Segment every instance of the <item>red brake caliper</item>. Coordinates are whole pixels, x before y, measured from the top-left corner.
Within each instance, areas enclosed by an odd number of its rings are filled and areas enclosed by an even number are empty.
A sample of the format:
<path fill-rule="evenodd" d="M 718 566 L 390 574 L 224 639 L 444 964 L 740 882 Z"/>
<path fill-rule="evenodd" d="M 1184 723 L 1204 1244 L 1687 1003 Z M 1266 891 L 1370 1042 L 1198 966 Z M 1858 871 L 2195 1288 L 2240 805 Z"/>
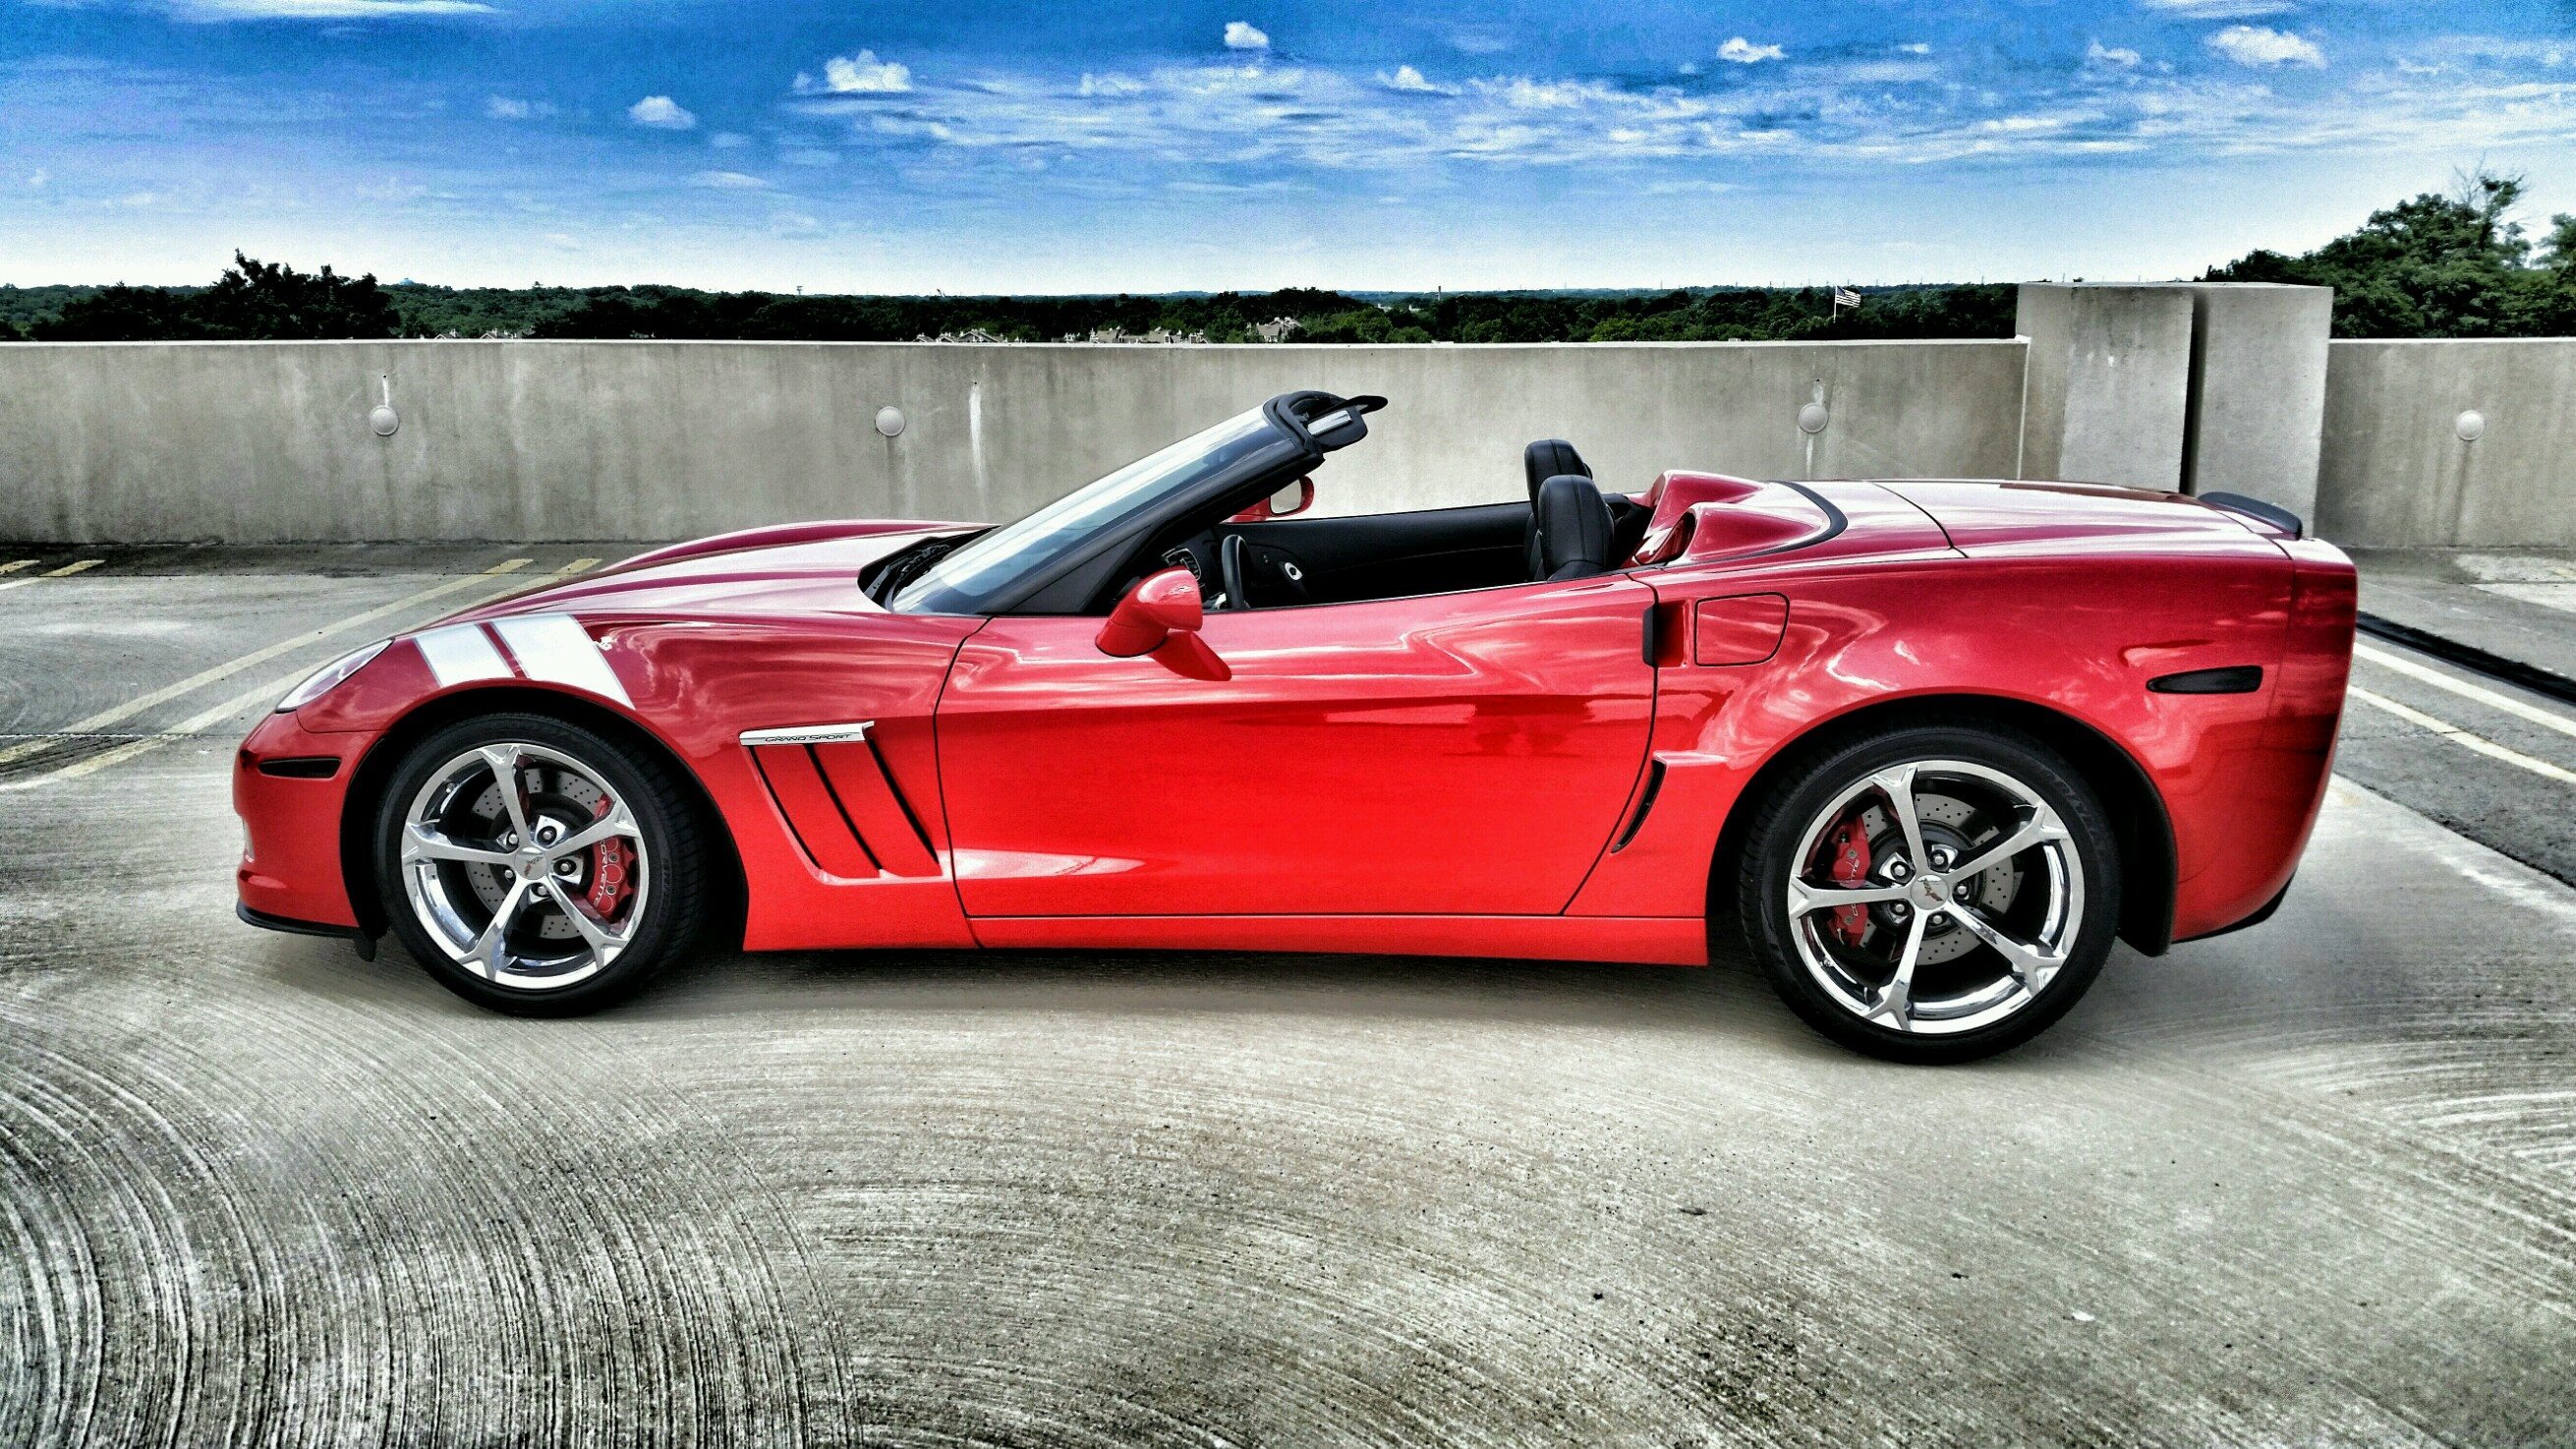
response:
<path fill-rule="evenodd" d="M 1835 854 L 1831 870 L 1834 881 L 1845 888 L 1866 885 L 1872 862 L 1867 832 L 1857 817 L 1845 821 L 1834 837 Z M 1860 905 L 1834 908 L 1832 929 L 1838 939 L 1849 945 L 1860 945 L 1869 927 L 1868 907 Z"/>
<path fill-rule="evenodd" d="M 633 854 L 624 839 L 613 837 L 592 847 L 592 883 L 587 894 L 587 901 L 593 913 L 602 920 L 613 920 L 630 893 L 629 874 Z M 595 818 L 604 818 L 610 811 L 612 803 L 603 795 L 595 810 Z"/>

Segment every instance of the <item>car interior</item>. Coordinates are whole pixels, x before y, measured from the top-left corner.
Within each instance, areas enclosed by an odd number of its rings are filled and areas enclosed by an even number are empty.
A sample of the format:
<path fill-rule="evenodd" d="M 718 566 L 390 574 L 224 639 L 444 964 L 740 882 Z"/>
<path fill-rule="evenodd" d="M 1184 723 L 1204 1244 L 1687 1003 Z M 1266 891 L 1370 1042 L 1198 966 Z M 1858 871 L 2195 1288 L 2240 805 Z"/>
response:
<path fill-rule="evenodd" d="M 1531 442 L 1523 455 L 1528 501 L 1350 517 L 1227 520 L 1172 543 L 1159 554 L 1161 565 L 1187 567 L 1200 581 L 1210 608 L 1260 608 L 1363 601 L 1470 590 L 1533 581 L 1572 579 L 1609 571 L 1636 552 L 1645 534 L 1650 511 L 1624 494 L 1604 494 L 1573 444 L 1557 438 Z"/>

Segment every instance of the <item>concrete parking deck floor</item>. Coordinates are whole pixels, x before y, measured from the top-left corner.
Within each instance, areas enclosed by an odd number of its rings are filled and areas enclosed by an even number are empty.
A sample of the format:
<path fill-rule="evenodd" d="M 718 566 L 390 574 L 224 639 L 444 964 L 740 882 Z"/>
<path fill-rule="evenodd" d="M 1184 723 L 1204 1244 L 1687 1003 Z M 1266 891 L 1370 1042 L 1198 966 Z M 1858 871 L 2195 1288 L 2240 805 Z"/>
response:
<path fill-rule="evenodd" d="M 572 565 L 573 549 L 398 554 L 335 578 L 281 554 L 260 567 L 126 560 L 0 593 L 0 729 L 28 743 L 0 780 L 0 1442 L 1777 1443 L 2532 1443 L 2576 1435 L 2576 892 L 2378 795 L 2339 785 L 2299 886 L 2269 926 L 2146 960 L 2122 951 L 2093 995 L 2040 1043 L 1974 1069 L 1906 1070 L 1847 1055 L 1810 1036 L 1737 965 L 1705 970 L 1229 955 L 804 955 L 707 959 L 609 1016 L 548 1024 L 477 1013 L 403 961 L 234 924 L 225 756 L 259 702 L 181 732 L 234 697 L 491 587 L 480 571 L 520 556 L 519 578 Z M 66 730 L 247 654 L 456 578 L 474 581 L 76 733 Z M 2383 670 L 2427 716 L 2474 700 Z M 2431 732 L 2405 746 L 2514 769 Z"/>

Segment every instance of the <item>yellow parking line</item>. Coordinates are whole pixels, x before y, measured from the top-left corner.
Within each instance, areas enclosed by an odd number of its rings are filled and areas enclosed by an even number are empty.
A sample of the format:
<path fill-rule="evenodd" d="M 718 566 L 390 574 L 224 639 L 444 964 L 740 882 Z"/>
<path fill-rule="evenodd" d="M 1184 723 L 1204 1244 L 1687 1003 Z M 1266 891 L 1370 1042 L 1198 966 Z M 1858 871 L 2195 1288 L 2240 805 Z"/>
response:
<path fill-rule="evenodd" d="M 2576 736 L 2576 720 L 2526 702 L 2451 676 L 2406 658 L 2363 644 L 2355 644 L 2356 657 L 2487 706 L 2571 736 Z"/>
<path fill-rule="evenodd" d="M 86 559 L 38 574 L 29 574 L 23 577 L 0 580 L 0 591 L 26 586 L 42 579 L 67 577 L 100 565 L 104 559 Z M 0 567 L 0 574 L 13 573 L 33 566 L 41 560 L 30 559 L 15 561 Z"/>
<path fill-rule="evenodd" d="M 479 574 L 450 579 L 432 587 L 247 653 L 92 715 L 63 728 L 62 734 L 89 734 L 119 723 L 155 706 L 351 628 L 475 585 L 480 580 L 516 571 L 531 560 L 509 559 Z M 35 739 L 0 748 L 0 766 L 39 752 L 53 742 L 48 739 Z"/>
<path fill-rule="evenodd" d="M 17 783 L 19 787 L 87 776 L 178 740 L 197 736 L 243 712 L 281 698 L 313 671 L 304 669 L 253 688 L 189 717 L 167 732 L 139 737 L 96 755 L 76 761 L 26 781 Z M 552 578 L 567 578 L 597 564 L 597 559 L 578 559 L 550 573 Z M 529 562 L 523 559 L 510 561 L 477 578 L 503 572 Z M 496 599 L 513 590 L 507 588 L 475 601 L 470 607 Z M 0 750 L 0 764 L 14 757 Z M 43 741 L 27 742 L 41 747 Z"/>
<path fill-rule="evenodd" d="M 2576 772 L 2519 752 L 2484 738 L 2470 731 L 2357 686 L 2349 686 L 2349 696 L 2480 753 L 2565 784 L 2576 785 Z"/>

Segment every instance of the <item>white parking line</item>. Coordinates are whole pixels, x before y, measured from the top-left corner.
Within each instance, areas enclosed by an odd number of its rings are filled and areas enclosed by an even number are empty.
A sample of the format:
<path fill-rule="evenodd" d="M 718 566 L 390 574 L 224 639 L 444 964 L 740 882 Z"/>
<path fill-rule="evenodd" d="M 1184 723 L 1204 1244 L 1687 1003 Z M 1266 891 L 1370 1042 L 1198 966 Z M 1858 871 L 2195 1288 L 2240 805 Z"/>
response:
<path fill-rule="evenodd" d="M 306 667 L 229 698 L 186 719 L 169 731 L 139 737 L 100 753 L 0 789 L 13 789 L 87 776 L 173 742 L 198 736 L 247 710 L 281 698 L 313 671 Z M 548 575 L 555 579 L 568 578 L 597 564 L 597 559 L 577 559 Z M 530 561 L 521 558 L 456 582 L 460 584 L 515 569 Z M 421 598 L 408 599 L 316 632 L 324 634 Z M 516 591 L 515 585 L 470 602 L 469 608 Z M 0 750 L 0 764 L 17 756 Z M 40 749 L 47 741 L 31 741 L 26 744 Z"/>
<path fill-rule="evenodd" d="M 41 560 L 35 559 L 21 559 L 0 563 L 0 575 L 14 573 L 33 566 Z"/>
<path fill-rule="evenodd" d="M 2576 736 L 2576 719 L 2540 707 L 2441 672 L 2414 661 L 2358 642 L 2354 651 L 2356 657 L 2487 706 L 2571 736 Z"/>
<path fill-rule="evenodd" d="M 2503 746 L 2458 726 L 2357 686 L 2348 686 L 2348 696 L 2456 742 L 2472 750 L 2562 783 L 2576 785 L 2576 772 Z"/>
<path fill-rule="evenodd" d="M 185 720 L 166 733 L 139 737 L 99 754 L 71 763 L 39 777 L 37 781 L 74 779 L 91 774 L 178 740 L 194 736 L 240 713 L 281 698 L 312 671 L 307 670 L 270 681 L 216 705 Z"/>

